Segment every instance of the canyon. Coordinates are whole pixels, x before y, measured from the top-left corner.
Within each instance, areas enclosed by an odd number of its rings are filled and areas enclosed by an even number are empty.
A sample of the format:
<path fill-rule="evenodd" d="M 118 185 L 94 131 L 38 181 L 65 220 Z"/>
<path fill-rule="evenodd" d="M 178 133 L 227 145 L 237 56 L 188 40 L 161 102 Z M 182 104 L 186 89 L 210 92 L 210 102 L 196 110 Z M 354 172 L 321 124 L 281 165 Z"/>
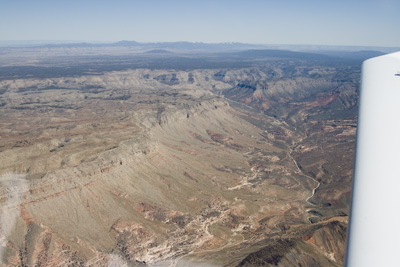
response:
<path fill-rule="evenodd" d="M 32 61 L 32 54 L 16 57 L 18 64 L 3 64 L 0 79 L 0 148 L 1 258 L 4 266 L 294 266 L 342 266 L 344 258 L 353 166 L 359 89 L 360 61 L 323 57 L 308 59 L 295 54 L 251 57 L 241 54 L 191 56 L 157 52 L 129 55 L 121 65 L 115 63 L 119 58 L 105 59 L 97 56 L 82 58 L 81 53 L 72 59 L 60 57 L 60 50 L 55 54 L 41 56 Z M 12 62 L 12 54 L 6 54 L 5 61 Z M 113 64 L 125 67 L 112 70 Z M 189 69 L 188 62 L 196 62 Z"/>

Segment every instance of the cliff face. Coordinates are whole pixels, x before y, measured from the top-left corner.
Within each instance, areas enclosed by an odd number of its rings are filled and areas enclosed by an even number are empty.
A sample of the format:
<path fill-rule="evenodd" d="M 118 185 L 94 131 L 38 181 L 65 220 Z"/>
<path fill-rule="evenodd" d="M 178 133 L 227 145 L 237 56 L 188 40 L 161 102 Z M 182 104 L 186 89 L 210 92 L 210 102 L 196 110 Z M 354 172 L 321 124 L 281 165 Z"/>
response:
<path fill-rule="evenodd" d="M 2 229 L 1 236 L 4 247 L 1 254 L 5 266 L 61 266 L 70 264 L 75 266 L 168 265 L 203 264 L 218 265 L 248 265 L 261 263 L 291 265 L 297 263 L 339 266 L 343 261 L 345 218 L 339 216 L 349 207 L 338 199 L 349 193 L 339 186 L 337 201 L 329 200 L 340 176 L 343 187 L 349 186 L 349 164 L 341 172 L 327 165 L 329 159 L 322 157 L 318 163 L 305 160 L 318 154 L 318 142 L 323 135 L 321 129 L 342 138 L 353 138 L 354 133 L 344 123 L 336 122 L 336 127 L 315 123 L 315 118 L 326 108 L 341 97 L 331 101 L 333 79 L 297 77 L 288 81 L 281 66 L 271 68 L 227 70 L 165 71 L 140 70 L 106 73 L 102 75 L 47 79 L 3 80 L 0 84 L 3 89 L 0 121 L 2 125 L 0 145 L 1 173 L 9 175 L 1 178 Z M 337 110 L 355 105 L 353 88 L 338 82 L 339 94 L 348 95 Z M 271 113 L 277 102 L 283 109 L 280 117 Z M 332 152 L 337 148 L 336 139 L 326 139 Z M 242 106 L 229 99 L 241 102 L 250 106 Z M 5 213 L 10 220 L 4 223 Z M 11 173 L 24 173 L 17 177 Z M 228 99 L 221 97 L 222 92 Z"/>
<path fill-rule="evenodd" d="M 338 110 L 346 110 L 351 109 L 357 106 L 358 92 L 358 81 L 359 71 L 356 69 L 348 69 L 341 67 L 308 67 L 295 65 L 291 67 L 283 68 L 272 67 L 261 69 L 247 69 L 239 71 L 232 71 L 217 75 L 219 79 L 231 83 L 233 87 L 223 90 L 223 94 L 228 98 L 264 110 L 267 114 L 284 118 L 292 119 L 293 113 L 301 110 L 302 112 L 311 110 L 311 114 L 322 108 L 328 109 L 332 113 Z"/>

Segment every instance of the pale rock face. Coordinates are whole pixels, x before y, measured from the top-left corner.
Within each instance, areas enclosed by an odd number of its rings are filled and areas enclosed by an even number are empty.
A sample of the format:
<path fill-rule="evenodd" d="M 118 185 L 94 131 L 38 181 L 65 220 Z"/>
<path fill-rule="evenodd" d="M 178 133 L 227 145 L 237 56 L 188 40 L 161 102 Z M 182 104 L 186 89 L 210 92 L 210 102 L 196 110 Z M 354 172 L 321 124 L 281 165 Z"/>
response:
<path fill-rule="evenodd" d="M 0 241 L 2 245 L 0 247 L 0 261 L 3 262 L 4 254 L 4 247 L 6 246 L 7 240 L 11 236 L 14 226 L 15 228 L 17 218 L 19 215 L 20 210 L 21 198 L 28 188 L 28 184 L 25 178 L 26 174 L 19 174 L 5 173 L 0 179 L 1 184 L 3 189 L 5 190 L 7 199 L 3 204 L 1 208 L 1 237 Z"/>

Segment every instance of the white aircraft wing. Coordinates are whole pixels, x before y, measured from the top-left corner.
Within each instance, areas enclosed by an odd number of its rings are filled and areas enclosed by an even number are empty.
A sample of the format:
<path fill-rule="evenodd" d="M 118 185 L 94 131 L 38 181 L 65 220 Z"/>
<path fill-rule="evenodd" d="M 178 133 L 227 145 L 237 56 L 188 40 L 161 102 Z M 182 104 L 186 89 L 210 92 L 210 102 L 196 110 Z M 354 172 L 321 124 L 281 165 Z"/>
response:
<path fill-rule="evenodd" d="M 351 208 L 345 265 L 353 267 L 364 266 L 400 266 L 400 52 L 399 52 L 366 60 L 363 64 L 358 125 L 355 167 Z"/>

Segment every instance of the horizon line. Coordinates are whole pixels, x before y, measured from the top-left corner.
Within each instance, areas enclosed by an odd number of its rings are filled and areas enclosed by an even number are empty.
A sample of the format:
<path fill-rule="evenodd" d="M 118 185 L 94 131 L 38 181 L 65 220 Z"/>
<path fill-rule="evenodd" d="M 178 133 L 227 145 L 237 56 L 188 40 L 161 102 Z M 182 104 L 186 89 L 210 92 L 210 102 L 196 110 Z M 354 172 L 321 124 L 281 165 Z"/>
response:
<path fill-rule="evenodd" d="M 400 46 L 367 45 L 359 45 L 337 44 L 301 44 L 279 43 L 252 43 L 232 41 L 222 42 L 214 42 L 192 41 L 160 41 L 144 42 L 132 40 L 125 40 L 123 39 L 118 41 L 94 40 L 0 40 L 0 44 L 9 45 L 35 45 L 58 44 L 93 44 L 97 45 L 102 44 L 115 44 L 119 43 L 126 42 L 141 44 L 164 44 L 181 43 L 196 44 L 215 45 L 226 44 L 224 45 L 237 44 L 245 45 L 264 46 L 307 46 L 330 47 L 369 47 L 392 48 L 400 48 Z"/>

